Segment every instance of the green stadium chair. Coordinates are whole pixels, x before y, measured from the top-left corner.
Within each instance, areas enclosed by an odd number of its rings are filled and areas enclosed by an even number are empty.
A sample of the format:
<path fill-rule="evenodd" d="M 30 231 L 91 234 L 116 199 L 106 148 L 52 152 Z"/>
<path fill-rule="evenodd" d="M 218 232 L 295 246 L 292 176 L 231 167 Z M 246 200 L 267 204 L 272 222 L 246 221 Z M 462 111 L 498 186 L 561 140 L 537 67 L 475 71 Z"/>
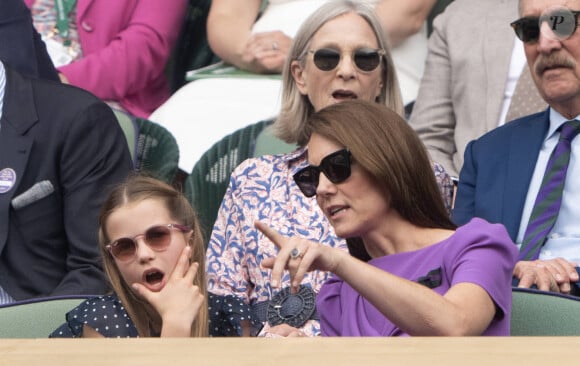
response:
<path fill-rule="evenodd" d="M 530 289 L 512 288 L 511 336 L 580 336 L 580 298 L 553 293 Z"/>
<path fill-rule="evenodd" d="M 241 162 L 253 156 L 257 137 L 266 126 L 270 125 L 272 121 L 261 121 L 238 130 L 220 140 L 204 153 L 193 168 L 191 174 L 185 179 L 184 188 L 184 193 L 198 213 L 204 234 L 204 238 L 207 244 L 219 207 L 229 184 L 229 179 L 232 172 Z"/>
<path fill-rule="evenodd" d="M 41 298 L 28 300 L 11 304 L 0 306 L 0 338 L 47 338 L 56 329 L 66 321 L 65 314 L 77 306 L 89 297 L 85 296 L 58 296 L 60 297 Z"/>

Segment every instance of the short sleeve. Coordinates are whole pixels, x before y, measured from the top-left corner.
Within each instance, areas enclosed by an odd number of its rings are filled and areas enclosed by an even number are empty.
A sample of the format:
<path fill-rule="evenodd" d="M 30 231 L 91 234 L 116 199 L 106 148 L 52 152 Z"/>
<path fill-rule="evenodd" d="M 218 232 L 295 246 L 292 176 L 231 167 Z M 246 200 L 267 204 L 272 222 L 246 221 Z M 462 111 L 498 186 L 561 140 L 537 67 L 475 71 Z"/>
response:
<path fill-rule="evenodd" d="M 66 314 L 66 323 L 63 324 L 50 335 L 51 338 L 75 338 L 82 337 L 83 325 L 87 325 L 105 337 L 112 338 L 138 337 L 137 331 L 132 321 L 117 296 L 113 295 L 97 297 L 87 300 Z"/>
<path fill-rule="evenodd" d="M 451 262 L 448 267 L 451 271 L 451 286 L 464 282 L 474 283 L 485 289 L 501 312 L 497 314 L 496 318 L 502 318 L 504 314 L 509 314 L 511 307 L 511 282 L 513 270 L 517 256 L 517 248 L 510 238 L 505 228 L 500 224 L 491 224 L 481 219 L 475 218 L 466 225 L 458 229 L 453 242 L 448 248 L 456 254 L 446 256 Z"/>

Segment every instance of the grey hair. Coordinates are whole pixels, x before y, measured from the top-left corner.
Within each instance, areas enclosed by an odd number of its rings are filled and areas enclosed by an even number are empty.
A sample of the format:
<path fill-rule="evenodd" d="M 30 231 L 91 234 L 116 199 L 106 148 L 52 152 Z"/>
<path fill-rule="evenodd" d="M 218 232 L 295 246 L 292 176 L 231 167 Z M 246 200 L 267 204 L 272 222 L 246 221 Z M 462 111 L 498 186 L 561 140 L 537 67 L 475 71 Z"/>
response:
<path fill-rule="evenodd" d="M 347 13 L 355 13 L 365 19 L 372 29 L 376 37 L 380 48 L 384 50 L 382 74 L 383 86 L 376 102 L 385 105 L 402 116 L 404 115 L 402 99 L 394 65 L 385 33 L 371 5 L 364 2 L 352 0 L 335 0 L 325 4 L 307 18 L 299 29 L 294 39 L 288 56 L 285 63 L 282 78 L 283 84 L 281 110 L 279 115 L 272 127 L 274 135 L 288 143 L 302 146 L 306 144 L 309 138 L 306 126 L 308 117 L 315 111 L 307 95 L 302 95 L 297 87 L 291 71 L 291 63 L 296 60 L 304 67 L 306 58 L 304 56 L 308 51 L 313 35 L 327 22 Z"/>

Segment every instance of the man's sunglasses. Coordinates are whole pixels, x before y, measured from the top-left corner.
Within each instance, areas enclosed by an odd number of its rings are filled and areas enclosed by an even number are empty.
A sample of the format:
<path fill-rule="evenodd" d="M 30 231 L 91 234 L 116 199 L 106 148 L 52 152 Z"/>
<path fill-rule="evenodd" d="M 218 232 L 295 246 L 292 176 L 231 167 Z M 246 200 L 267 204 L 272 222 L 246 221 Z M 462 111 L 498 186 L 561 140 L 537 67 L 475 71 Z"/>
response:
<path fill-rule="evenodd" d="M 166 250 L 169 246 L 171 242 L 171 229 L 175 229 L 183 233 L 190 231 L 189 227 L 177 224 L 169 224 L 165 225 L 153 226 L 146 230 L 145 233 L 139 234 L 131 238 L 127 237 L 118 239 L 109 244 L 105 248 L 118 260 L 124 262 L 130 261 L 136 257 L 138 243 L 136 241 L 139 237 L 143 237 L 145 242 L 152 250 L 160 252 Z"/>
<path fill-rule="evenodd" d="M 539 17 L 524 17 L 515 21 L 510 24 L 517 36 L 522 42 L 527 43 L 537 42 L 542 31 L 544 36 L 550 38 L 560 40 L 565 40 L 574 34 L 578 25 L 578 15 L 580 15 L 580 11 L 574 11 L 564 7 L 559 6 L 549 8 Z M 546 27 L 541 25 L 546 22 Z"/>
<path fill-rule="evenodd" d="M 302 192 L 307 197 L 311 197 L 315 195 L 319 181 L 320 172 L 322 172 L 332 183 L 337 184 L 345 181 L 351 174 L 351 154 L 347 149 L 343 149 L 330 154 L 323 158 L 319 166 L 311 165 L 302 169 L 293 175 L 294 180 Z"/>
<path fill-rule="evenodd" d="M 381 49 L 361 48 L 353 51 L 352 58 L 356 67 L 362 71 L 367 72 L 373 71 L 380 65 L 382 57 L 385 53 L 385 51 Z M 337 67 L 341 59 L 341 51 L 331 48 L 322 48 L 317 50 L 309 50 L 308 52 L 313 54 L 314 63 L 321 71 L 331 71 Z"/>

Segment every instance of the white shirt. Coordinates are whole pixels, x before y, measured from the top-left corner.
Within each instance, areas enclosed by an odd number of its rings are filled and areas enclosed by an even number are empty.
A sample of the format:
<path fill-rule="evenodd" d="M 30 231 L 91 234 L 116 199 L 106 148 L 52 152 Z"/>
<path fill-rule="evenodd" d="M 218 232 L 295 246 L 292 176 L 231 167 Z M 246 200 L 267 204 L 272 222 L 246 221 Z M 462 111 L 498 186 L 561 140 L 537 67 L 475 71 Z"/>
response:
<path fill-rule="evenodd" d="M 3 104 L 3 102 L 5 90 L 6 79 L 5 74 L 5 70 L 2 62 L 0 60 L 0 120 L 2 116 Z"/>
<path fill-rule="evenodd" d="M 6 81 L 5 70 L 2 62 L 0 62 L 0 120 L 2 116 L 3 104 L 4 97 Z M 14 302 L 14 299 L 8 294 L 4 290 L 0 285 L 0 305 Z"/>
<path fill-rule="evenodd" d="M 527 62 L 522 41 L 515 37 L 514 36 L 515 41 L 514 42 L 509 69 L 504 92 L 504 96 L 500 112 L 500 116 L 498 122 L 498 127 L 504 124 L 515 89 L 520 76 Z"/>
<path fill-rule="evenodd" d="M 580 263 L 580 216 L 580 138 L 576 137 L 572 142 L 572 150 L 562 197 L 562 202 L 558 217 L 539 256 L 540 259 L 552 259 L 561 257 L 569 261 Z M 540 151 L 529 187 L 523 211 L 519 230 L 516 242 L 521 245 L 528 223 L 544 174 L 549 158 L 558 141 L 560 133 L 556 130 L 568 120 L 555 110 L 550 107 L 550 124 L 548 132 Z M 575 118 L 580 120 L 580 115 Z"/>

